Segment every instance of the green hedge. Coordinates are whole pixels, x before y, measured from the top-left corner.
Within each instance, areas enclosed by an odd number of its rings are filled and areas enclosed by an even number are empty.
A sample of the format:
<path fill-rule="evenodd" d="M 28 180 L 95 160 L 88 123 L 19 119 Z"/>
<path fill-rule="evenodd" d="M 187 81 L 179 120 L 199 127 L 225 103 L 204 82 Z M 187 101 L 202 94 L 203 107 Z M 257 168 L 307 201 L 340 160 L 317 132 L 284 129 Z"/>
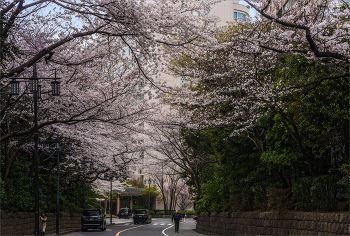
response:
<path fill-rule="evenodd" d="M 143 206 L 141 206 L 133 205 L 132 209 L 134 210 L 141 209 L 147 209 L 147 207 Z"/>
<path fill-rule="evenodd" d="M 336 197 L 343 195 L 345 191 L 345 187 L 338 183 L 338 177 L 331 175 L 324 175 L 315 178 L 311 177 L 307 177 L 299 178 L 294 184 L 292 188 L 293 195 L 293 199 L 296 201 L 296 205 L 298 209 L 306 211 L 315 210 L 327 211 L 334 210 L 340 199 Z"/>
<path fill-rule="evenodd" d="M 188 216 L 189 215 L 196 215 L 195 211 L 190 210 L 186 210 Z"/>

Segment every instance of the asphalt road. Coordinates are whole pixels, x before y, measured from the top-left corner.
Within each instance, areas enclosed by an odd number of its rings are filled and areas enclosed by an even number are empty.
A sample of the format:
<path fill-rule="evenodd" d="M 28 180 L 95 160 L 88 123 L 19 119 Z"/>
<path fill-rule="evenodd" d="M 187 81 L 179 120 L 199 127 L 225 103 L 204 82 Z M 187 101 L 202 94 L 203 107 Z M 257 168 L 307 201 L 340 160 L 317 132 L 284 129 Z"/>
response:
<path fill-rule="evenodd" d="M 195 226 L 194 220 L 190 219 L 186 219 L 186 222 L 180 222 L 180 226 L 179 233 L 174 233 L 174 225 L 171 221 L 171 219 L 153 219 L 151 224 L 138 224 L 134 225 L 134 224 L 130 222 L 123 224 L 119 224 L 107 226 L 106 231 L 95 230 L 91 230 L 91 229 L 86 232 L 75 232 L 66 235 L 73 236 L 101 236 L 99 235 L 108 236 L 172 236 L 179 235 L 194 236 L 198 236 L 203 235 L 197 233 L 193 230 Z"/>

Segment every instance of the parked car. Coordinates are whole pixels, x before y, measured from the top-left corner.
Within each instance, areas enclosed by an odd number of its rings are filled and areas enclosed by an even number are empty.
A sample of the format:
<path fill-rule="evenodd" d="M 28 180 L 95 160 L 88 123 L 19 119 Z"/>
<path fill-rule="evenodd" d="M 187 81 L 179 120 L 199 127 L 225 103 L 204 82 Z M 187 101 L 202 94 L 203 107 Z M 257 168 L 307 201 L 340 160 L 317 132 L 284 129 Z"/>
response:
<path fill-rule="evenodd" d="M 144 222 L 148 224 L 152 222 L 152 217 L 149 211 L 150 210 L 144 209 L 137 209 L 136 211 L 135 209 L 133 216 L 133 220 L 134 224 L 137 224 L 141 222 Z"/>
<path fill-rule="evenodd" d="M 130 219 L 128 218 L 132 217 L 132 210 L 129 208 L 121 208 L 118 214 L 119 219 L 123 218 L 126 219 Z"/>
<path fill-rule="evenodd" d="M 106 228 L 106 222 L 105 215 L 102 211 L 101 209 L 86 209 L 85 211 L 84 209 L 81 218 L 81 229 L 82 231 L 86 231 L 88 229 L 101 229 L 101 231 L 104 231 Z"/>

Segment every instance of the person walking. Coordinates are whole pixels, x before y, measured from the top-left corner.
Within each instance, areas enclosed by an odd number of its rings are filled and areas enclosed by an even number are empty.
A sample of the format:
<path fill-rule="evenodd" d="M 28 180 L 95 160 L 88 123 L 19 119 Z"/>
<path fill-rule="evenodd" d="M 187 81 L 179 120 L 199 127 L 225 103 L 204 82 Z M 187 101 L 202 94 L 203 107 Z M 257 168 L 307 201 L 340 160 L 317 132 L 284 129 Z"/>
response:
<path fill-rule="evenodd" d="M 184 217 L 184 224 L 187 216 L 187 212 L 185 210 Z"/>
<path fill-rule="evenodd" d="M 180 222 L 182 217 L 180 213 L 179 214 L 177 209 L 176 211 L 173 215 L 172 220 L 172 222 L 175 222 L 175 232 L 179 233 L 179 222 Z"/>
<path fill-rule="evenodd" d="M 45 235 L 46 225 L 47 217 L 45 213 L 42 213 L 40 217 L 39 218 L 39 227 L 40 235 L 44 235 L 43 236 Z"/>

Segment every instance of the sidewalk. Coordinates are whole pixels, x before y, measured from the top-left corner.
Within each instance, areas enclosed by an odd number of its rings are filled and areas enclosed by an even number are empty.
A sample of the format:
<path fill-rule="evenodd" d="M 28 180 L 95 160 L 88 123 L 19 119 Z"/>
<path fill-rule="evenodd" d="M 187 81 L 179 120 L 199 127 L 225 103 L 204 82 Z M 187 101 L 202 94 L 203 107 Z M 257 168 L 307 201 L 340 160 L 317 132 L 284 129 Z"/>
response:
<path fill-rule="evenodd" d="M 112 225 L 121 224 L 132 223 L 133 221 L 133 219 L 132 218 L 128 219 L 120 219 L 116 217 L 114 218 L 112 218 Z M 68 234 L 74 232 L 80 231 L 80 229 L 75 229 L 77 230 L 64 231 L 60 232 L 60 235 L 63 235 Z M 111 225 L 110 222 L 110 218 L 106 218 L 106 225 L 107 227 Z M 50 233 L 45 235 L 49 236 L 54 236 L 57 234 L 55 233 Z"/>
<path fill-rule="evenodd" d="M 175 233 L 174 230 L 174 226 L 168 227 L 167 230 L 163 231 L 163 234 L 166 236 L 175 236 L 179 235 L 194 236 L 206 236 L 195 231 L 196 225 L 195 226 L 195 221 L 191 219 L 186 219 L 186 222 L 180 222 L 179 229 L 179 234 Z"/>

